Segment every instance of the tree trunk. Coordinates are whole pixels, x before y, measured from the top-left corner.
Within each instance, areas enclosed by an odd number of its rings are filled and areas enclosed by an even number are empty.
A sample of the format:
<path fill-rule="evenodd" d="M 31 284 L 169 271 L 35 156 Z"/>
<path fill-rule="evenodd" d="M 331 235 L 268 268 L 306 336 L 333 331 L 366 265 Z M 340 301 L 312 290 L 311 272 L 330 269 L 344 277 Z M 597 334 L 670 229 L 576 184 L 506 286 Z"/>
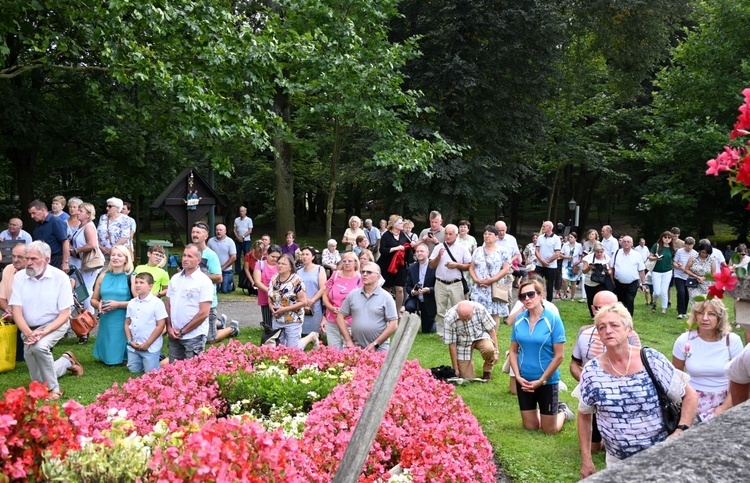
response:
<path fill-rule="evenodd" d="M 294 202 L 294 184 L 292 154 L 292 147 L 286 139 L 285 127 L 279 127 L 276 132 L 273 140 L 275 168 L 274 172 L 275 178 L 276 237 L 277 240 L 283 240 L 287 231 L 295 231 Z M 289 95 L 278 87 L 274 100 L 274 109 L 283 121 L 284 126 L 290 126 L 290 108 Z"/>
<path fill-rule="evenodd" d="M 17 148 L 9 148 L 5 150 L 6 157 L 10 160 L 14 167 L 16 175 L 16 181 L 23 225 L 27 231 L 32 232 L 34 224 L 28 212 L 27 207 L 35 198 L 34 193 L 34 179 L 35 165 L 37 156 L 35 152 Z"/>
<path fill-rule="evenodd" d="M 329 185 L 326 204 L 326 220 L 325 225 L 326 235 L 326 239 L 330 239 L 332 232 L 332 219 L 334 212 L 334 201 L 338 186 L 338 168 L 343 142 L 343 130 L 337 117 L 334 122 L 334 139 L 330 165 L 329 166 Z"/>

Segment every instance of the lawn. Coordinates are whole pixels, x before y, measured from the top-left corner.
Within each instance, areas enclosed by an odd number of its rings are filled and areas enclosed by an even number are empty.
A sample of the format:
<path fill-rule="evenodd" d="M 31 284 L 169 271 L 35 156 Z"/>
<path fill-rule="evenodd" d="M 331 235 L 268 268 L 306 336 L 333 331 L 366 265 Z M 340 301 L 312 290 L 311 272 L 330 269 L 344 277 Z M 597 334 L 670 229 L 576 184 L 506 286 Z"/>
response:
<path fill-rule="evenodd" d="M 508 391 L 508 377 L 497 367 L 493 374 L 493 380 L 486 384 L 473 384 L 457 388 L 457 392 L 470 407 L 492 444 L 503 468 L 513 480 L 527 482 L 578 481 L 580 464 L 575 422 L 566 423 L 561 433 L 552 436 L 523 430 L 516 399 Z M 76 378 L 68 375 L 60 380 L 65 399 L 72 398 L 84 404 L 92 403 L 97 395 L 116 382 L 124 382 L 131 376 L 125 367 L 107 367 L 94 360 L 91 353 L 94 341 L 85 346 L 78 346 L 74 338 L 62 340 L 55 348 L 56 357 L 66 350 L 72 350 L 85 368 L 84 377 Z M 644 344 L 657 349 L 670 357 L 673 342 L 685 328 L 683 322 L 676 319 L 676 311 L 671 308 L 665 316 L 650 313 L 640 294 L 636 301 L 635 328 Z M 561 367 L 562 378 L 571 391 L 576 384 L 567 370 L 575 337 L 580 327 L 590 322 L 587 309 L 583 303 L 564 301 L 557 303 L 566 328 L 565 361 Z M 448 349 L 433 335 L 419 333 L 409 356 L 416 359 L 426 368 L 449 364 Z M 0 391 L 30 383 L 26 365 L 22 362 L 11 372 L 0 374 Z M 260 329 L 241 329 L 240 340 L 257 342 L 260 337 Z M 504 325 L 497 334 L 503 353 L 509 344 L 510 328 Z M 559 399 L 576 408 L 576 401 L 565 391 Z M 598 468 L 604 468 L 603 454 L 594 457 Z M 732 302 L 727 300 L 732 314 Z M 481 371 L 481 364 L 476 360 L 477 367 Z"/>

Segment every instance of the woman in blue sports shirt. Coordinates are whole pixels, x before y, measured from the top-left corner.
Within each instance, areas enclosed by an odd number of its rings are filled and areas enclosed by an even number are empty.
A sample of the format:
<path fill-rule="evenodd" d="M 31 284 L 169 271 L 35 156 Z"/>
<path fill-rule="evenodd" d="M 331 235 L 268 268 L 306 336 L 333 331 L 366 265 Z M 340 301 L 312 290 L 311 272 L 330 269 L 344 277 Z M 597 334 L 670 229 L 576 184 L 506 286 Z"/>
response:
<path fill-rule="evenodd" d="M 574 415 L 565 403 L 558 403 L 559 367 L 563 360 L 563 350 L 566 339 L 563 323 L 559 316 L 544 307 L 542 302 L 545 289 L 542 283 L 537 280 L 528 280 L 520 285 L 518 298 L 526 309 L 515 319 L 511 333 L 510 364 L 516 376 L 517 392 L 524 428 L 530 430 L 541 429 L 544 433 L 553 434 L 561 431 L 564 421 L 573 419 Z"/>

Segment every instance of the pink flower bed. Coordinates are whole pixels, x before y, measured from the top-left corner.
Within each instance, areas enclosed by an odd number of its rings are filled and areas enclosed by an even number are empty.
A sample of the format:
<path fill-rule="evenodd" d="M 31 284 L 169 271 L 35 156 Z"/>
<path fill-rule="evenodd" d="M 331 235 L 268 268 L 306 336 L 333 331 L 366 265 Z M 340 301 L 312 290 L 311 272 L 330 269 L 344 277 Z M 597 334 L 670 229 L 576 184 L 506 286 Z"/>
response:
<path fill-rule="evenodd" d="M 108 417 L 113 409 L 126 411 L 139 435 L 148 435 L 160 420 L 166 422 L 171 434 L 157 446 L 150 462 L 148 479 L 155 481 L 274 481 L 329 482 L 333 478 L 383 361 L 383 355 L 359 350 L 341 352 L 323 349 L 306 353 L 294 349 L 261 347 L 233 341 L 226 345 L 212 348 L 199 358 L 174 364 L 107 390 L 87 410 L 87 421 L 80 421 L 77 411 L 75 424 L 81 434 L 97 436 L 110 425 Z M 414 481 L 491 482 L 495 480 L 492 449 L 476 420 L 451 386 L 437 381 L 414 361 L 409 361 L 404 368 L 359 480 L 369 482 L 389 479 L 388 470 L 399 464 L 413 475 Z M 299 442 L 279 430 L 268 432 L 250 418 L 223 418 L 227 404 L 221 398 L 216 380 L 216 374 L 254 370 L 254 364 L 262 360 L 280 361 L 292 372 L 306 365 L 315 365 L 322 371 L 341 362 L 354 370 L 353 380 L 336 387 L 327 397 L 315 403 L 307 418 L 304 434 Z"/>

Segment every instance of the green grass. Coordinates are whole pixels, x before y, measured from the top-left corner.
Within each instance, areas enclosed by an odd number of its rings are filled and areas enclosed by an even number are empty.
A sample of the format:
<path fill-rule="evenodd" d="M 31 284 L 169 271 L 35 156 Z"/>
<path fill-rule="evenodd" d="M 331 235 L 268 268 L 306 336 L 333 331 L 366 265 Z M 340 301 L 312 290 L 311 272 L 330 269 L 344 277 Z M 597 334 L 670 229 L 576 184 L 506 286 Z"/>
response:
<path fill-rule="evenodd" d="M 579 481 L 580 463 L 576 427 L 574 422 L 567 423 L 558 435 L 546 435 L 538 431 L 527 431 L 523 429 L 516 398 L 508 392 L 508 377 L 496 367 L 491 381 L 485 384 L 473 384 L 457 388 L 457 393 L 470 407 L 493 446 L 496 454 L 504 469 L 513 480 L 521 482 Z M 80 378 L 65 376 L 60 382 L 66 400 L 72 398 L 84 404 L 92 403 L 97 395 L 116 382 L 121 383 L 132 377 L 124 366 L 108 367 L 94 360 L 92 354 L 93 340 L 84 346 L 78 346 L 75 339 L 64 339 L 55 348 L 56 357 L 66 350 L 72 350 L 85 368 L 85 375 Z M 636 300 L 635 328 L 644 344 L 659 350 L 670 358 L 673 342 L 685 329 L 682 321 L 676 319 L 676 311 L 670 308 L 667 315 L 654 314 L 645 306 L 643 298 L 640 294 Z M 590 323 L 586 304 L 564 301 L 557 304 L 566 328 L 565 358 L 560 370 L 562 378 L 572 392 L 575 382 L 569 373 L 568 366 L 576 334 L 581 326 Z M 450 364 L 447 348 L 433 334 L 418 334 L 409 358 L 416 358 L 424 368 Z M 0 375 L 0 391 L 29 384 L 27 366 L 20 362 L 13 371 Z M 260 338 L 260 329 L 243 328 L 240 333 L 240 341 L 257 343 Z M 509 346 L 510 326 L 501 326 L 498 337 L 502 352 Z M 560 400 L 576 408 L 576 400 L 570 396 L 570 391 L 560 394 Z M 600 452 L 594 459 L 598 469 L 604 468 L 604 457 Z M 734 305 L 730 299 L 725 299 L 731 315 Z M 481 371 L 481 363 L 477 359 L 476 366 Z"/>

